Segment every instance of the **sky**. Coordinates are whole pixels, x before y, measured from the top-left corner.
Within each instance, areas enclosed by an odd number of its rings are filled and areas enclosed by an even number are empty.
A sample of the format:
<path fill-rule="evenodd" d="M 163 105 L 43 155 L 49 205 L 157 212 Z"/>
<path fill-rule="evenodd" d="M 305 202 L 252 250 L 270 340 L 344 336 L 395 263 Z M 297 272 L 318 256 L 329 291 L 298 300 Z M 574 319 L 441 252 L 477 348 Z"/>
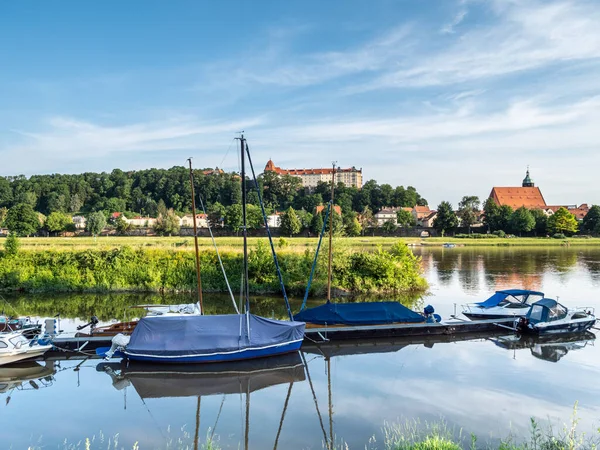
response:
<path fill-rule="evenodd" d="M 600 163 L 600 10 L 597 0 L 404 0 L 202 1 L 104 0 L 100 2 L 7 0 L 0 3 L 0 176 L 140 169 L 181 165 L 192 155 L 195 166 L 238 170 L 234 138 L 244 130 L 256 165 L 262 168 L 269 158 L 282 168 L 328 167 L 334 160 L 341 166 L 362 168 L 365 180 L 415 187 L 433 206 L 446 199 L 456 205 L 463 195 L 487 197 L 493 186 L 520 186 L 528 165 L 548 204 L 600 203 L 597 174 Z"/>

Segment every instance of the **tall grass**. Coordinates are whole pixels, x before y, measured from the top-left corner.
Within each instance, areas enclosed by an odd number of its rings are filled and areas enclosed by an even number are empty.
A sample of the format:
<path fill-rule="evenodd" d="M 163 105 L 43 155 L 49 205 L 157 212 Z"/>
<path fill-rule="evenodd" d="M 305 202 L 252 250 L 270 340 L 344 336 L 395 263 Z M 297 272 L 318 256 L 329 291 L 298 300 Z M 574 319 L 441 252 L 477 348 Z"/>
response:
<path fill-rule="evenodd" d="M 20 290 L 28 292 L 103 292 L 120 291 L 143 292 L 186 292 L 196 289 L 194 253 L 188 251 L 124 247 L 108 249 L 21 251 L 17 256 L 0 253 L 0 290 Z M 338 245 L 335 249 L 333 264 L 333 284 L 335 288 L 352 293 L 373 293 L 421 291 L 426 289 L 427 284 L 421 273 L 420 260 L 403 244 L 398 242 L 387 250 L 380 248 L 372 252 L 356 252 L 348 246 Z M 259 241 L 249 252 L 249 282 L 252 293 L 276 293 L 281 291 L 270 249 L 263 241 Z M 307 248 L 303 253 L 293 252 L 284 249 L 277 252 L 286 288 L 291 294 L 301 294 L 305 290 L 313 260 L 313 252 Z M 203 290 L 209 292 L 227 292 L 227 287 L 214 250 L 206 249 L 200 253 Z M 233 289 L 240 286 L 243 262 L 241 252 L 222 251 L 221 256 Z M 320 295 L 325 291 L 327 278 L 327 253 L 326 248 L 320 255 L 311 291 L 312 295 Z"/>

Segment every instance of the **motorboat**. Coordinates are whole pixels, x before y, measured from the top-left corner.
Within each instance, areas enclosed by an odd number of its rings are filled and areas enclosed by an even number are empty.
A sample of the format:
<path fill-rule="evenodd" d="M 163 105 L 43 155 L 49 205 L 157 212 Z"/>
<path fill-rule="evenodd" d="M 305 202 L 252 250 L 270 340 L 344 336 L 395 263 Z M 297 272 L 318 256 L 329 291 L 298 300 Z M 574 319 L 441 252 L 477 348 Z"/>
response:
<path fill-rule="evenodd" d="M 515 320 L 515 328 L 522 333 L 544 334 L 573 333 L 580 333 L 585 332 L 591 328 L 596 322 L 593 308 L 568 308 L 553 299 L 545 298 L 533 303 L 525 317 L 521 317 Z"/>
<path fill-rule="evenodd" d="M 38 357 L 42 355 L 53 347 L 51 344 L 40 344 L 37 339 L 30 340 L 25 337 L 22 331 L 14 331 L 16 332 L 0 333 L 0 366 Z"/>
<path fill-rule="evenodd" d="M 472 320 L 510 318 L 522 317 L 527 314 L 532 303 L 544 298 L 544 293 L 535 291 L 520 289 L 510 289 L 497 291 L 489 298 L 483 302 L 473 303 L 464 305 L 462 313 L 468 318 Z"/>
<path fill-rule="evenodd" d="M 32 321 L 30 317 L 19 318 L 15 317 L 11 317 L 4 315 L 0 315 L 0 333 L 22 330 L 25 337 L 31 339 L 35 337 L 41 333 L 41 325 Z"/>

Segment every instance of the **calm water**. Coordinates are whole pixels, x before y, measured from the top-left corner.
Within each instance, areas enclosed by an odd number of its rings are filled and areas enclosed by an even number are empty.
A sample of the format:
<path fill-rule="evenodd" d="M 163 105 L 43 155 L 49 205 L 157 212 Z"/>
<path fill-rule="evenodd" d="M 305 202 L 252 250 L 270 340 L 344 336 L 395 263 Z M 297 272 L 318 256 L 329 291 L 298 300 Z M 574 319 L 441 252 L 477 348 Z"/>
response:
<path fill-rule="evenodd" d="M 380 443 L 384 423 L 418 419 L 422 422 L 444 419 L 450 427 L 476 433 L 482 442 L 507 435 L 526 436 L 531 415 L 559 426 L 570 419 L 574 404 L 579 401 L 580 430 L 591 432 L 600 425 L 600 352 L 591 335 L 569 341 L 541 345 L 533 341 L 516 341 L 509 335 L 494 339 L 449 343 L 389 341 L 323 349 L 327 358 L 313 348 L 306 348 L 307 372 L 298 356 L 267 362 L 258 367 L 238 367 L 224 375 L 187 371 L 179 367 L 162 368 L 76 359 L 10 369 L 0 368 L 0 422 L 2 426 L 1 448 L 62 448 L 65 439 L 74 444 L 89 436 L 105 442 L 92 448 L 107 448 L 108 440 L 118 434 L 119 447 L 130 448 L 136 440 L 142 448 L 163 448 L 179 438 L 190 444 L 197 428 L 201 441 L 213 432 L 223 448 L 244 448 L 246 438 L 251 449 L 278 448 L 322 448 L 323 433 L 332 431 L 352 448 L 364 448 L 372 436 Z M 403 299 L 418 308 L 429 302 L 446 318 L 455 306 L 485 298 L 498 288 L 521 287 L 540 290 L 570 306 L 596 306 L 600 312 L 600 250 L 546 249 L 453 249 L 419 250 L 432 291 L 425 299 Z M 158 300 L 154 298 L 126 296 L 66 296 L 58 298 L 20 296 L 9 300 L 20 313 L 43 317 L 61 312 L 63 329 L 71 329 L 94 312 L 104 321 L 133 315 L 127 305 Z M 278 299 L 261 299 L 254 312 L 269 316 L 282 314 Z M 205 299 L 214 311 L 228 310 L 227 298 L 210 296 Z M 188 302 L 188 298 L 168 298 L 163 300 Z M 245 430 L 247 408 L 249 412 L 248 434 Z M 329 420 L 330 392 L 333 421 Z M 317 398 L 317 410 L 308 374 Z"/>

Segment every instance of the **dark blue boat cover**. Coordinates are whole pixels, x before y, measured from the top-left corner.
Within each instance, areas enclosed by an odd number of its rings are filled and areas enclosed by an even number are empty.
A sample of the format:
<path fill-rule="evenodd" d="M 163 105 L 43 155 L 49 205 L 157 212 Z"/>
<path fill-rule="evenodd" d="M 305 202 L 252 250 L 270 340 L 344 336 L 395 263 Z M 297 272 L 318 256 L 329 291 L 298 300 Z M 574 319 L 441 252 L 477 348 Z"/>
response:
<path fill-rule="evenodd" d="M 544 293 L 535 291 L 524 290 L 518 289 L 510 289 L 506 290 L 498 291 L 484 302 L 475 303 L 478 305 L 485 308 L 495 307 L 504 300 L 507 296 L 521 296 L 519 295 L 527 296 L 534 295 L 543 297 Z"/>
<path fill-rule="evenodd" d="M 423 316 L 407 308 L 398 302 L 389 301 L 387 302 L 359 303 L 333 303 L 329 302 L 314 308 L 305 309 L 294 316 L 294 320 L 315 324 L 330 325 L 371 325 L 397 323 L 419 323 L 427 321 Z"/>
<path fill-rule="evenodd" d="M 268 319 L 253 315 L 235 314 L 226 315 L 192 315 L 145 317 L 140 320 L 134 330 L 126 350 L 127 354 L 170 357 L 199 356 L 227 353 L 235 353 L 241 350 L 267 348 L 303 339 L 305 324 L 303 323 Z M 249 339 L 247 329 L 247 317 L 250 328 Z"/>

